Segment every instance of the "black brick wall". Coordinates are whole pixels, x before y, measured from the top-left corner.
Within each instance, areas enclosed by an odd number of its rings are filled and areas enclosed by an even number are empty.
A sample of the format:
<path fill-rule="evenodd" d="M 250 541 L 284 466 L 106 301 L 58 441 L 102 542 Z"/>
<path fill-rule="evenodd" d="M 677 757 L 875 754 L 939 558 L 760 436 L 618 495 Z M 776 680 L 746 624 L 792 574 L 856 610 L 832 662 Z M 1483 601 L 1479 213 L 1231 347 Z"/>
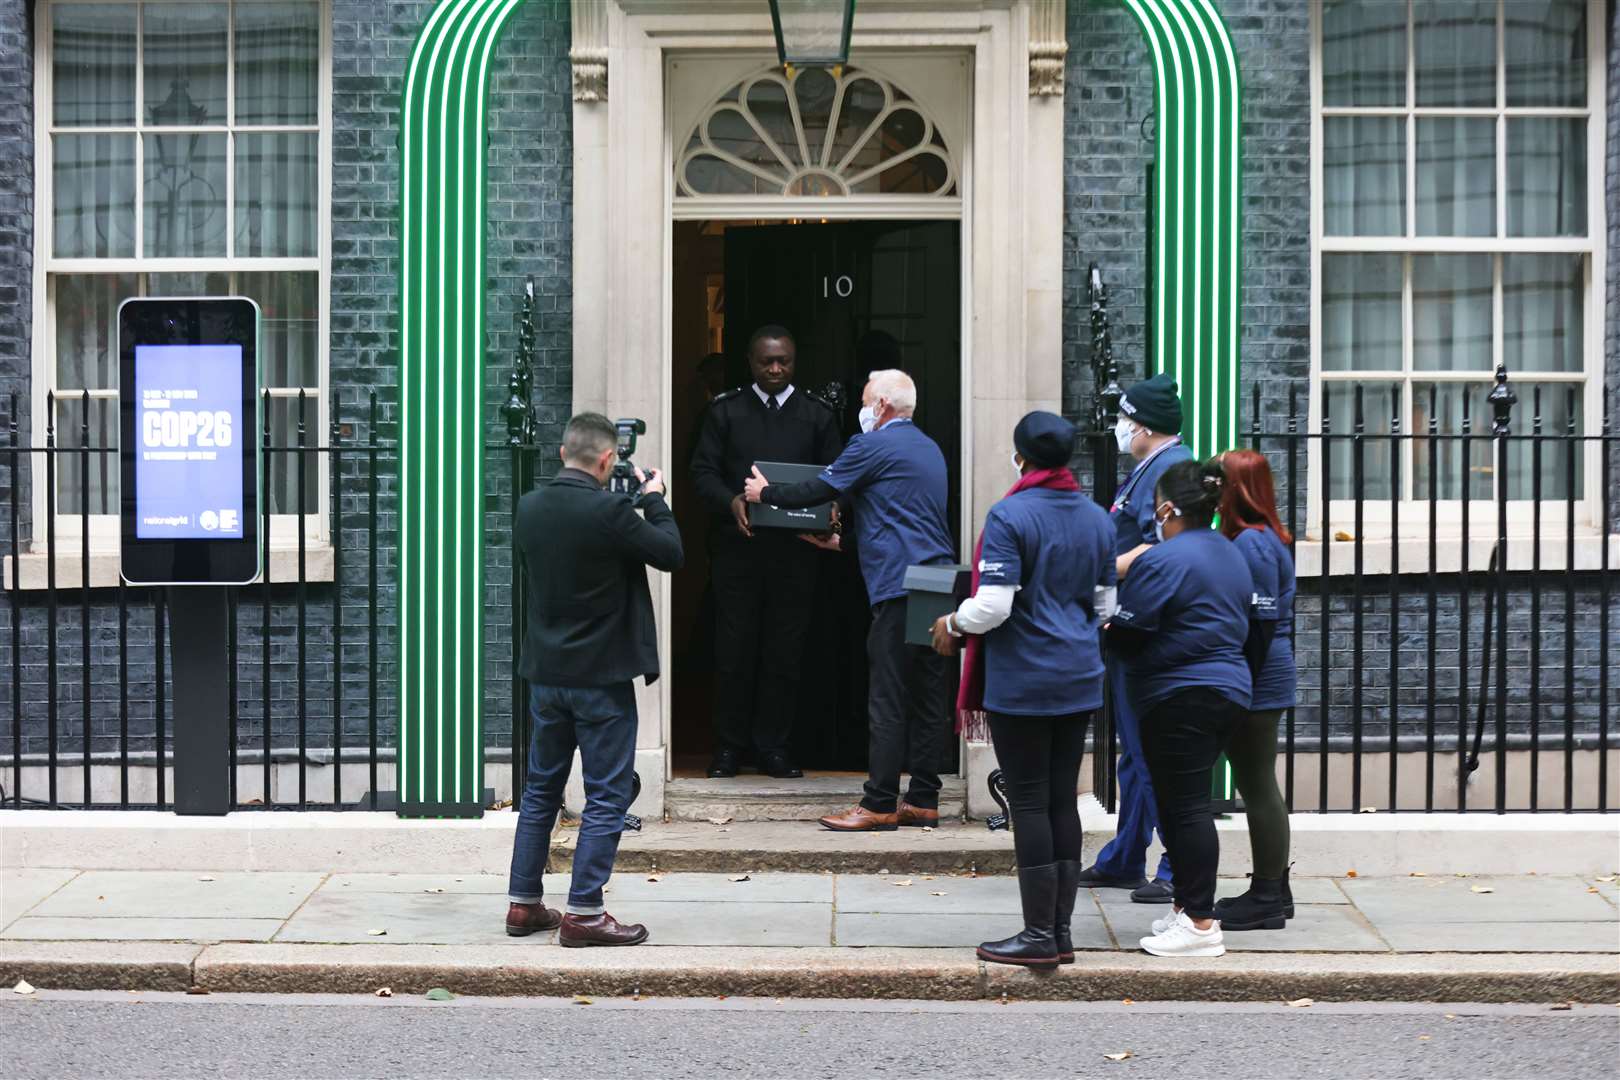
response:
<path fill-rule="evenodd" d="M 11 395 L 18 398 L 20 438 L 29 437 L 28 380 L 30 361 L 33 256 L 32 252 L 34 161 L 32 4 L 27 0 L 0 0 L 0 111 L 0 414 L 8 424 L 11 420 Z M 0 471 L 0 506 L 9 506 L 13 480 L 9 467 Z M 10 540 L 9 514 L 0 515 L 0 540 Z M 26 498 L 26 488 L 18 493 Z"/>

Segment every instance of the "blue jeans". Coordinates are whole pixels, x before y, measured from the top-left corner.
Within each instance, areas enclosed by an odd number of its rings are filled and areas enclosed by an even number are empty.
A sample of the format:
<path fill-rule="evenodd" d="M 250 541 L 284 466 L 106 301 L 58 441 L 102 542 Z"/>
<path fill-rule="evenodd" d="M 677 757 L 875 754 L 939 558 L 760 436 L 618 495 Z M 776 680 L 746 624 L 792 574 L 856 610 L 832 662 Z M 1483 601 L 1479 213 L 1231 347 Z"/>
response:
<path fill-rule="evenodd" d="M 632 798 L 637 717 L 633 683 L 628 682 L 602 687 L 558 687 L 535 685 L 530 688 L 529 710 L 533 732 L 526 784 L 521 797 L 509 883 L 509 900 L 518 903 L 540 903 L 552 832 L 562 806 L 576 746 L 580 753 L 586 800 L 574 856 L 567 913 L 590 916 L 604 913 L 603 889 L 612 872 L 625 816 Z"/>
<path fill-rule="evenodd" d="M 1118 766 L 1119 799 L 1116 835 L 1098 854 L 1095 865 L 1099 872 L 1109 877 L 1135 879 L 1144 876 L 1146 852 L 1158 823 L 1156 801 L 1143 752 L 1138 719 L 1130 705 L 1123 665 L 1111 659 L 1107 662 L 1107 675 L 1114 720 L 1121 748 Z M 1157 879 L 1169 883 L 1173 880 L 1169 857 L 1165 853 L 1158 866 Z"/>

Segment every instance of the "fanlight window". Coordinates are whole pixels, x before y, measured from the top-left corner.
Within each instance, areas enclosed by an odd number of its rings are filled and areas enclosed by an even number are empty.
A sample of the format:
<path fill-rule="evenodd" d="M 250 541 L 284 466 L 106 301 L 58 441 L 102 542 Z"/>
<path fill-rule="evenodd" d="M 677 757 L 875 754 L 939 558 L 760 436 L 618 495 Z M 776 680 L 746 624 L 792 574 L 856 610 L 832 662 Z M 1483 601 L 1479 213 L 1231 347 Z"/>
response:
<path fill-rule="evenodd" d="M 710 106 L 696 126 L 675 166 L 679 197 L 770 195 L 804 197 L 867 195 L 956 196 L 958 172 L 940 131 L 922 107 L 890 82 L 870 72 L 846 67 L 837 77 L 825 69 L 809 68 L 786 73 L 773 67 L 743 80 Z"/>

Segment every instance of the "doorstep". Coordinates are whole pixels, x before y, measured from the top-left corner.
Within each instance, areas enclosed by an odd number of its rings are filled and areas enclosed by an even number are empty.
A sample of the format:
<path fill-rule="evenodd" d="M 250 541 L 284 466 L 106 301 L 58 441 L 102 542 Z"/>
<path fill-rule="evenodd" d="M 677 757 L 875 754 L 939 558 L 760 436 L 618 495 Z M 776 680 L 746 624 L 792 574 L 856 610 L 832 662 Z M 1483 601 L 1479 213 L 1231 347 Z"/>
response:
<path fill-rule="evenodd" d="M 724 779 L 676 778 L 665 782 L 665 810 L 672 822 L 708 822 L 719 820 L 742 822 L 813 822 L 823 816 L 842 811 L 859 802 L 864 792 L 864 777 L 849 773 L 811 773 L 800 779 L 776 779 L 752 773 Z M 943 818 L 961 820 L 967 790 L 964 777 L 943 777 L 939 808 Z"/>

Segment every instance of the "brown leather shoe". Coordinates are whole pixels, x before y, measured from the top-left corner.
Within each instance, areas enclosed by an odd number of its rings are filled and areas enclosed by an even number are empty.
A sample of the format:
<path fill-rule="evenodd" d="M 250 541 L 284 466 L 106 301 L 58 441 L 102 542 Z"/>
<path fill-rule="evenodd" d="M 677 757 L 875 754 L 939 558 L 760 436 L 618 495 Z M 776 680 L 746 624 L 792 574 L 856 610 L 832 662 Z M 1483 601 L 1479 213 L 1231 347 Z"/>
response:
<path fill-rule="evenodd" d="M 507 934 L 511 936 L 527 936 L 536 932 L 553 930 L 559 926 L 562 920 L 561 913 L 540 903 L 526 904 L 514 902 L 510 904 L 505 923 Z"/>
<path fill-rule="evenodd" d="M 928 809 L 916 807 L 902 800 L 898 804 L 896 816 L 898 825 L 904 827 L 939 827 L 939 813 L 937 809 Z"/>
<path fill-rule="evenodd" d="M 898 813 L 878 813 L 858 804 L 843 813 L 825 816 L 819 819 L 820 824 L 826 828 L 835 831 L 894 831 L 898 824 Z"/>
<path fill-rule="evenodd" d="M 627 925 L 621 924 L 606 912 L 591 917 L 569 913 L 563 916 L 557 942 L 566 947 L 609 946 L 627 946 L 639 944 L 647 939 L 648 933 L 644 925 L 638 924 Z"/>

